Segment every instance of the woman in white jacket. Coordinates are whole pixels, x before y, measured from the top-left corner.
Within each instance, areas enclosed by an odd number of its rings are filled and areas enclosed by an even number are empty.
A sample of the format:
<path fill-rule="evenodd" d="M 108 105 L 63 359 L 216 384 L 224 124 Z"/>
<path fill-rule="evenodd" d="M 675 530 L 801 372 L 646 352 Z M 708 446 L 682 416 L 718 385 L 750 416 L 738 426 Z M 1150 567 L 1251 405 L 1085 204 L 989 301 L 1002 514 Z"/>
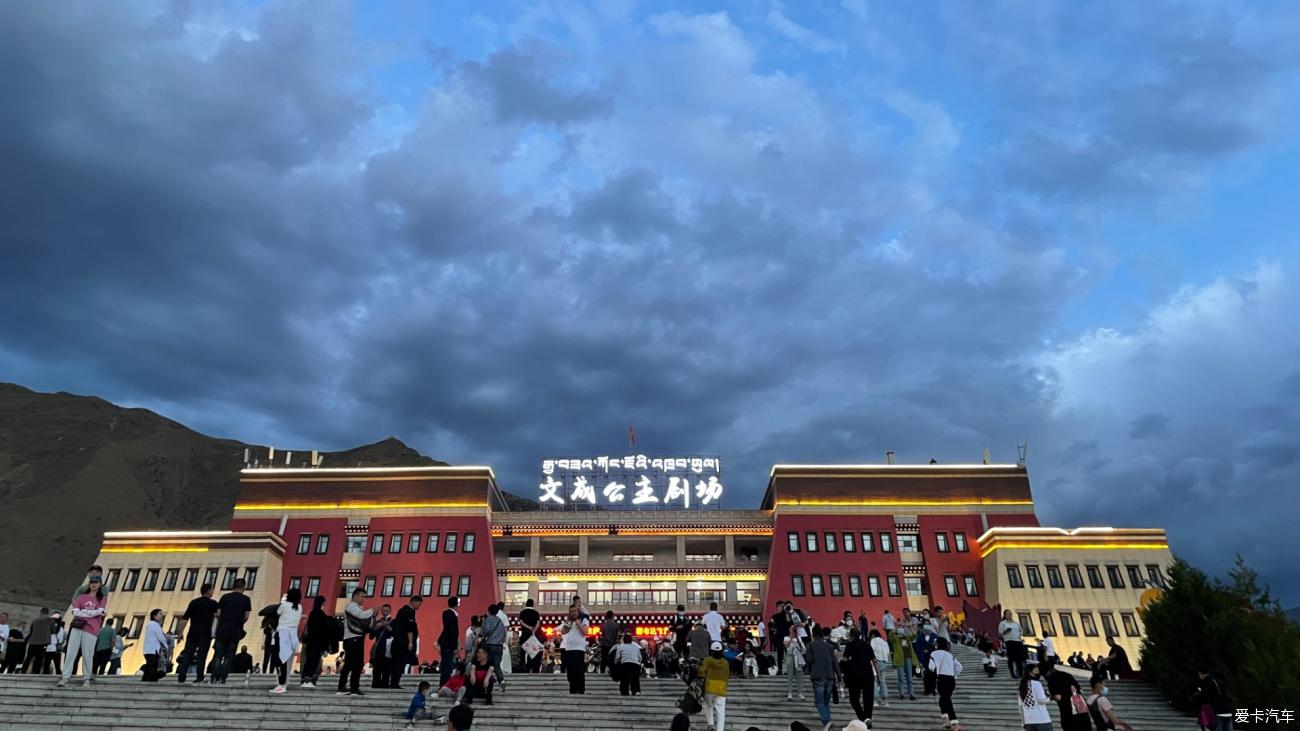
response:
<path fill-rule="evenodd" d="M 1040 680 L 1040 667 L 1035 664 L 1029 666 L 1020 681 L 1018 695 L 1024 731 L 1052 731 L 1053 727 L 1048 709 L 1048 703 L 1049 699 Z"/>
<path fill-rule="evenodd" d="M 164 632 L 162 625 L 165 613 L 162 609 L 154 609 L 150 614 L 149 621 L 146 627 L 143 642 L 143 652 L 145 661 L 142 678 L 144 682 L 156 682 L 164 675 L 161 665 L 163 659 L 170 651 L 171 641 Z"/>
<path fill-rule="evenodd" d="M 958 727 L 957 715 L 952 702 L 956 678 L 962 672 L 962 664 L 951 654 L 949 641 L 940 637 L 937 641 L 937 649 L 931 653 L 928 667 L 936 676 L 936 686 L 938 693 L 943 728 Z"/>
<path fill-rule="evenodd" d="M 299 626 L 302 618 L 301 591 L 295 587 L 289 589 L 277 610 L 278 621 L 276 633 L 278 642 L 280 665 L 278 671 L 278 684 L 268 692 L 275 694 L 285 694 L 288 672 L 299 646 Z"/>

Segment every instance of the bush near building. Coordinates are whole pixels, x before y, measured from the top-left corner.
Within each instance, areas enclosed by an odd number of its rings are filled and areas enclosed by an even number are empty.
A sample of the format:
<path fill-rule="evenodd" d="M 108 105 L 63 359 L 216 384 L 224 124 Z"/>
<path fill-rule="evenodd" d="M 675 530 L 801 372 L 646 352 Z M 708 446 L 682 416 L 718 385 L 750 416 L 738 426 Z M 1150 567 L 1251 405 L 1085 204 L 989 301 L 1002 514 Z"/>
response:
<path fill-rule="evenodd" d="M 1212 578 L 1179 558 L 1169 570 L 1169 588 L 1141 614 L 1147 631 L 1140 654 L 1143 673 L 1171 703 L 1194 713 L 1190 699 L 1195 690 L 1198 669 L 1206 668 L 1223 676 L 1225 689 L 1237 708 L 1296 708 L 1300 703 L 1300 627 L 1289 621 L 1267 587 L 1260 585 L 1257 574 L 1239 556 L 1227 582 Z"/>

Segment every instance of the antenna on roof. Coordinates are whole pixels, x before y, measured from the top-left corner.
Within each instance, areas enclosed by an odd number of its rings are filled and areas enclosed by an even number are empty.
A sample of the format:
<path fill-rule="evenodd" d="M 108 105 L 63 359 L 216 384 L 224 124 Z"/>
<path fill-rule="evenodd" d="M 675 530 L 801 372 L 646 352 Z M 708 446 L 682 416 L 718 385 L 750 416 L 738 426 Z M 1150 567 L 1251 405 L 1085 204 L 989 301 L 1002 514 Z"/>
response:
<path fill-rule="evenodd" d="M 319 458 L 317 450 L 313 449 L 311 453 L 311 458 L 310 465 L 313 467 L 319 467 Z"/>
<path fill-rule="evenodd" d="M 244 451 L 243 461 L 245 465 L 245 468 L 249 467 L 250 463 L 251 452 L 250 448 L 246 447 Z"/>
<path fill-rule="evenodd" d="M 990 464 L 990 450 L 986 447 L 983 451 L 983 464 L 986 465 Z"/>
<path fill-rule="evenodd" d="M 325 458 L 323 454 L 317 460 L 316 465 L 314 465 L 318 468 L 322 466 Z"/>
<path fill-rule="evenodd" d="M 892 449 L 886 452 L 887 464 L 891 465 L 895 465 L 895 453 Z"/>
<path fill-rule="evenodd" d="M 271 445 L 268 449 L 268 466 L 273 466 L 273 463 L 275 455 L 275 448 Z"/>
<path fill-rule="evenodd" d="M 930 465 L 933 465 L 938 464 L 938 460 L 934 458 L 931 458 L 929 462 Z"/>
<path fill-rule="evenodd" d="M 1020 466 L 1026 466 L 1027 462 L 1028 440 L 1026 440 L 1022 443 L 1017 445 L 1018 455 L 1018 460 L 1017 464 Z"/>
<path fill-rule="evenodd" d="M 292 451 L 287 451 L 285 457 L 285 465 L 290 467 L 291 463 Z"/>

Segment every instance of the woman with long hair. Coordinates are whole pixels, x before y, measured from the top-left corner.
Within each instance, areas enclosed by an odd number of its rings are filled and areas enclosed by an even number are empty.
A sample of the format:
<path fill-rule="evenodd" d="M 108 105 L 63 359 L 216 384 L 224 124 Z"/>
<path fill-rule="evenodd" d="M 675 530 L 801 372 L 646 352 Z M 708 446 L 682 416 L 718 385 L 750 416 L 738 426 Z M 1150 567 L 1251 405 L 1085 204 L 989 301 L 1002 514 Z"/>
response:
<path fill-rule="evenodd" d="M 338 623 L 324 611 L 325 597 L 317 595 L 313 599 L 313 607 L 308 617 L 304 636 L 303 655 L 301 666 L 301 687 L 314 688 L 321 671 L 321 659 L 331 643 L 336 641 Z"/>
<path fill-rule="evenodd" d="M 165 614 L 162 609 L 158 608 L 151 611 L 145 632 L 143 649 L 144 657 L 143 682 L 155 682 L 164 676 L 162 665 L 163 658 L 169 651 L 171 642 L 166 635 L 163 629 L 162 624 Z"/>
<path fill-rule="evenodd" d="M 1040 680 L 1041 674 L 1040 666 L 1032 663 L 1021 676 L 1018 686 L 1018 699 L 1022 716 L 1022 721 L 1025 731 L 1051 731 L 1053 727 L 1047 704 L 1049 699 Z"/>
<path fill-rule="evenodd" d="M 276 635 L 279 647 L 278 684 L 268 692 L 275 694 L 284 694 L 286 690 L 287 678 L 292 659 L 299 646 L 298 631 L 302 616 L 301 593 L 298 587 L 289 589 L 277 610 L 278 617 Z"/>
<path fill-rule="evenodd" d="M 63 666 L 63 673 L 56 686 L 61 688 L 66 687 L 76 661 L 80 657 L 84 683 L 88 686 L 94 681 L 93 660 L 99 632 L 106 614 L 107 596 L 102 584 L 102 576 L 94 574 L 90 577 L 85 591 L 74 598 L 72 603 L 70 627 L 68 638 L 67 651 Z"/>
<path fill-rule="evenodd" d="M 962 671 L 961 663 L 951 654 L 949 641 L 941 637 L 936 640 L 936 649 L 930 654 L 928 669 L 934 674 L 941 715 L 941 721 L 944 728 L 958 728 L 957 714 L 953 705 L 952 698 L 955 690 L 956 678 Z"/>

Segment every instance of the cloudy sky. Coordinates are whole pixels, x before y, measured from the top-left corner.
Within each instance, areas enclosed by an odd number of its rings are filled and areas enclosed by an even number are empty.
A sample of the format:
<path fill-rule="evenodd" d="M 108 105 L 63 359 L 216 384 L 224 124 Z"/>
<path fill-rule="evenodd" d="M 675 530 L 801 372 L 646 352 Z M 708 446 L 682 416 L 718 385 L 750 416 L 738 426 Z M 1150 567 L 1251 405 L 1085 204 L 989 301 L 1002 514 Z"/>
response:
<path fill-rule="evenodd" d="M 624 452 L 629 422 L 647 454 L 722 454 L 731 507 L 755 507 L 772 462 L 904 461 L 1012 460 L 1024 439 L 1040 515 L 1048 524 L 1167 526 L 1177 552 L 1216 572 L 1241 551 L 1291 604 L 1300 603 L 1300 564 L 1294 560 L 1300 474 L 1300 255 L 1295 215 L 1300 203 L 1300 11 L 1291 3 L 874 3 L 867 0 L 656 4 L 609 0 L 523 4 L 174 2 L 0 2 L 0 379 L 148 407 L 209 433 L 295 448 L 343 448 L 393 435 L 441 460 L 494 464 L 505 489 L 535 495 L 541 456 Z"/>

